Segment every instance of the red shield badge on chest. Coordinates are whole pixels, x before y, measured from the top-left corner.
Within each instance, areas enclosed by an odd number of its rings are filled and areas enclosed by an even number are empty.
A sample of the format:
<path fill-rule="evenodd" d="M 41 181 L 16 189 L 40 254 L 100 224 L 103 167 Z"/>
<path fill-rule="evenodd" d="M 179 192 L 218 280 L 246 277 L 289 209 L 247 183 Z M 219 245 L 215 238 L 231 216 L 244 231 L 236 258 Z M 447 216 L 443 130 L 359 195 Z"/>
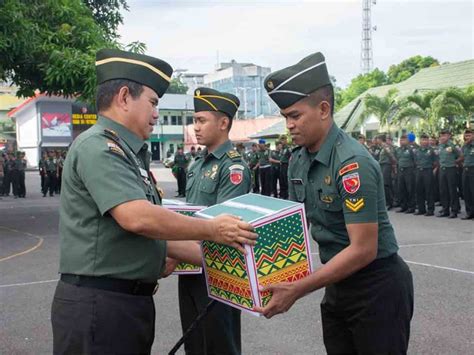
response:
<path fill-rule="evenodd" d="M 359 190 L 360 186 L 360 181 L 359 174 L 357 173 L 353 173 L 343 176 L 342 182 L 345 190 L 345 191 L 349 193 L 349 194 L 353 194 L 357 192 Z"/>

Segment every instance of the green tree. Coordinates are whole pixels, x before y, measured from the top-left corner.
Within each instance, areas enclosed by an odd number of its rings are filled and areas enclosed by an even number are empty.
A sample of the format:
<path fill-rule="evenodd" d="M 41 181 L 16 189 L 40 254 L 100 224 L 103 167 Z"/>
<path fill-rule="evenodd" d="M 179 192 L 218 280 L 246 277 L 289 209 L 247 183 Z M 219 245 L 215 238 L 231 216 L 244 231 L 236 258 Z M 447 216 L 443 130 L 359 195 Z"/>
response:
<path fill-rule="evenodd" d="M 423 132 L 433 135 L 437 135 L 442 128 L 444 128 L 447 122 L 446 122 L 438 116 L 439 112 L 436 105 L 436 99 L 440 94 L 440 92 L 435 91 L 431 91 L 423 94 L 416 93 L 405 98 L 400 104 L 401 109 L 396 113 L 393 119 L 393 123 L 405 127 L 411 124 L 413 119 L 416 119 L 416 123 L 414 126 L 415 133 L 419 134 Z"/>
<path fill-rule="evenodd" d="M 350 84 L 346 89 L 339 93 L 339 102 L 336 101 L 336 110 L 343 107 L 365 91 L 370 88 L 387 84 L 387 78 L 386 74 L 382 71 L 378 69 L 374 69 L 372 72 L 365 74 L 361 74 L 352 80 Z"/>
<path fill-rule="evenodd" d="M 407 79 L 416 73 L 421 69 L 435 66 L 439 66 L 438 60 L 430 56 L 423 57 L 419 55 L 408 58 L 399 64 L 390 66 L 387 73 L 388 83 L 398 83 Z"/>
<path fill-rule="evenodd" d="M 121 21 L 120 8 L 127 9 L 126 0 L 3 0 L 0 10 L 0 81 L 8 81 L 18 87 L 17 96 L 32 96 L 36 90 L 50 94 L 69 96 L 81 95 L 84 101 L 92 102 L 95 91 L 95 53 L 102 48 L 121 48 L 116 30 Z M 145 46 L 139 42 L 135 42 L 130 45 L 130 50 L 143 51 Z"/>
<path fill-rule="evenodd" d="M 101 27 L 104 32 L 107 39 L 111 41 L 115 41 L 119 38 L 117 31 L 118 26 L 123 23 L 123 17 L 121 13 L 122 8 L 127 11 L 129 10 L 126 0 L 82 0 L 87 7 L 92 11 L 92 14 L 95 19 L 97 24 Z"/>
<path fill-rule="evenodd" d="M 444 91 L 434 100 L 433 105 L 439 117 L 444 117 L 453 127 L 456 132 L 460 132 L 464 127 L 470 127 L 474 117 L 474 85 L 472 85 L 466 89 L 454 88 L 450 88 Z"/>
<path fill-rule="evenodd" d="M 170 83 L 170 85 L 167 91 L 167 93 L 176 94 L 186 94 L 187 90 L 188 90 L 188 86 L 181 82 L 179 79 L 173 78 Z"/>
<path fill-rule="evenodd" d="M 398 109 L 398 105 L 396 99 L 398 91 L 397 89 L 390 89 L 385 96 L 381 97 L 375 95 L 367 94 L 364 99 L 364 110 L 360 118 L 361 122 L 364 122 L 370 115 L 374 115 L 379 119 L 380 127 L 381 131 L 385 130 L 390 131 L 392 120 Z"/>

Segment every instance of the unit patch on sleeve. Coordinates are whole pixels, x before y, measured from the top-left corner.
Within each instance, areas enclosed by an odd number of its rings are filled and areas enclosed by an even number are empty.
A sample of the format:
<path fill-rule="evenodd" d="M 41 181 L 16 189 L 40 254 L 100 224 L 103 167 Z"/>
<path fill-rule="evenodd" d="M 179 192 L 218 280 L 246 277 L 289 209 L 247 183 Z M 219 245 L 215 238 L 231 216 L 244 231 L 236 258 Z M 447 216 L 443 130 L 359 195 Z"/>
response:
<path fill-rule="evenodd" d="M 359 165 L 356 161 L 355 163 L 351 163 L 343 167 L 339 170 L 339 176 L 340 176 L 346 173 L 354 170 L 359 169 Z"/>
<path fill-rule="evenodd" d="M 244 166 L 239 164 L 235 164 L 229 167 L 230 172 L 230 176 L 229 176 L 231 183 L 235 185 L 239 185 L 243 180 L 243 176 Z"/>
<path fill-rule="evenodd" d="M 345 200 L 345 204 L 348 210 L 352 211 L 353 212 L 357 212 L 362 209 L 365 205 L 364 198 L 350 198 Z"/>
<path fill-rule="evenodd" d="M 343 176 L 342 180 L 343 186 L 346 192 L 350 194 L 354 194 L 355 193 L 359 190 L 360 186 L 360 182 L 359 173 L 355 172 L 357 173 L 354 173 Z"/>

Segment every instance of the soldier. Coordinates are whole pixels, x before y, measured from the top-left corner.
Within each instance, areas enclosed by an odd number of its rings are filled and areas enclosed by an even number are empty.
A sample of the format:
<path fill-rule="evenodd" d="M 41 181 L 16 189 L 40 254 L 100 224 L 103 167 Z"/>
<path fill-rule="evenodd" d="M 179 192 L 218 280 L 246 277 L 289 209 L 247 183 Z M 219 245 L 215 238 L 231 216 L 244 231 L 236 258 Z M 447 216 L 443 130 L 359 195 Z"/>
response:
<path fill-rule="evenodd" d="M 62 174 L 64 163 L 64 162 L 61 151 L 59 150 L 56 151 L 57 173 L 56 185 L 55 190 L 56 194 L 60 194 L 62 181 Z"/>
<path fill-rule="evenodd" d="M 465 143 L 462 148 L 463 158 L 463 167 L 462 180 L 466 212 L 466 216 L 462 217 L 463 220 L 474 219 L 474 133 L 471 129 L 467 129 L 464 133 L 464 137 Z"/>
<path fill-rule="evenodd" d="M 288 166 L 291 156 L 291 150 L 288 144 L 287 137 L 283 136 L 280 140 L 282 144 L 281 156 L 280 179 L 280 197 L 283 199 L 288 199 Z"/>
<path fill-rule="evenodd" d="M 188 177 L 186 189 L 186 201 L 197 205 L 208 206 L 214 205 L 249 192 L 251 187 L 251 181 L 250 170 L 243 160 L 241 153 L 233 149 L 229 137 L 232 121 L 240 103 L 237 97 L 231 94 L 222 92 L 207 88 L 199 88 L 195 90 L 194 103 L 194 128 L 198 144 L 205 145 L 203 156 L 197 158 L 195 163 L 188 172 Z M 241 354 L 241 312 L 234 308 L 218 302 L 185 342 L 185 354 Z M 198 275 L 179 275 L 179 302 L 182 328 L 184 333 L 210 301 L 208 296 L 205 277 L 202 273 Z"/>
<path fill-rule="evenodd" d="M 278 141 L 276 144 L 276 149 L 271 151 L 270 161 L 271 165 L 272 173 L 272 195 L 276 198 L 278 198 L 279 194 L 278 193 L 278 186 L 281 186 L 281 182 L 279 182 L 280 178 L 281 154 L 282 144 Z"/>
<path fill-rule="evenodd" d="M 289 187 L 290 199 L 304 203 L 312 235 L 319 245 L 320 258 L 323 265 L 310 275 L 295 282 L 282 282 L 264 287 L 262 291 L 272 291 L 272 297 L 266 307 L 256 309 L 267 317 L 288 311 L 297 300 L 321 288 L 326 287 L 321 309 L 324 342 L 327 354 L 403 354 L 407 352 L 413 306 L 413 282 L 408 266 L 397 254 L 398 248 L 394 232 L 385 207 L 384 190 L 380 168 L 365 148 L 335 125 L 333 117 L 334 93 L 323 55 L 316 53 L 305 58 L 295 65 L 270 74 L 265 80 L 265 88 L 281 110 L 294 143 L 301 147 L 294 150 L 289 168 Z"/>
<path fill-rule="evenodd" d="M 3 196 L 4 194 L 3 189 L 4 171 L 5 154 L 2 151 L 0 154 L 0 196 Z"/>
<path fill-rule="evenodd" d="M 268 148 L 264 139 L 259 139 L 258 163 L 259 173 L 260 177 L 261 193 L 263 195 L 270 196 L 271 194 L 272 174 L 270 160 L 270 151 Z"/>
<path fill-rule="evenodd" d="M 383 133 L 377 137 L 377 143 L 381 148 L 379 156 L 379 164 L 381 168 L 382 172 L 383 180 L 387 210 L 390 210 L 393 206 L 393 201 L 392 176 L 393 166 L 396 165 L 396 160 L 394 156 L 394 152 L 391 146 L 386 143 L 386 137 Z"/>
<path fill-rule="evenodd" d="M 435 167 L 433 171 L 433 177 L 434 175 L 433 184 L 433 193 L 435 204 L 435 205 L 439 205 L 440 200 L 439 187 L 439 155 L 438 138 L 434 136 L 431 136 L 429 142 L 431 148 L 433 148 L 435 155 Z"/>
<path fill-rule="evenodd" d="M 19 170 L 21 161 L 20 157 L 20 153 L 18 150 L 14 156 L 13 154 L 11 158 L 9 161 L 9 169 L 11 178 L 13 194 L 15 199 L 19 197 L 19 191 L 20 193 L 19 184 L 20 184 L 19 179 L 20 175 Z"/>
<path fill-rule="evenodd" d="M 250 225 L 230 216 L 222 216 L 209 220 L 187 217 L 164 209 L 150 170 L 151 155 L 145 142 L 149 138 L 158 119 L 158 103 L 171 82 L 172 68 L 166 63 L 154 57 L 111 49 L 98 51 L 96 65 L 98 87 L 96 100 L 99 117 L 95 125 L 77 137 L 70 147 L 64 167 L 59 219 L 60 251 L 60 279 L 56 289 L 51 312 L 54 354 L 150 354 L 155 334 L 155 320 L 164 322 L 160 316 L 156 317 L 153 296 L 157 289 L 157 281 L 165 268 L 165 256 L 200 265 L 201 255 L 198 244 L 192 240 L 211 240 L 243 250 L 241 244 L 254 244 L 255 236 Z"/>
<path fill-rule="evenodd" d="M 177 152 L 174 157 L 174 164 L 177 170 L 177 174 L 178 194 L 174 197 L 185 197 L 186 181 L 186 171 L 189 161 L 190 160 L 188 156 L 184 154 L 183 149 L 183 145 L 179 145 L 177 148 Z"/>
<path fill-rule="evenodd" d="M 258 162 L 259 161 L 258 152 L 258 145 L 255 143 L 253 143 L 251 148 L 251 152 L 249 152 L 248 159 L 248 163 L 250 170 L 251 168 L 252 182 L 252 192 L 259 194 L 260 192 L 260 178 Z"/>
<path fill-rule="evenodd" d="M 434 211 L 433 181 L 434 179 L 433 172 L 436 162 L 436 155 L 434 149 L 429 146 L 429 136 L 426 134 L 421 134 L 420 139 L 420 147 L 415 152 L 416 174 L 416 198 L 417 209 L 416 215 L 434 216 Z"/>
<path fill-rule="evenodd" d="M 442 206 L 442 210 L 438 215 L 438 217 L 443 217 L 456 218 L 460 210 L 460 206 L 457 188 L 458 179 L 457 174 L 457 166 L 463 158 L 461 153 L 450 139 L 452 134 L 447 130 L 445 129 L 440 132 L 439 143 L 439 164 L 440 170 L 439 174 L 440 196 Z"/>
<path fill-rule="evenodd" d="M 51 150 L 52 151 L 48 151 L 48 158 L 45 162 L 46 177 L 45 188 L 43 192 L 43 197 L 45 197 L 48 192 L 50 197 L 54 196 L 54 193 L 56 189 L 58 164 L 55 156 L 55 152 Z"/>
<path fill-rule="evenodd" d="M 366 141 L 366 139 L 365 135 L 361 134 L 359 134 L 358 137 L 358 142 L 362 145 L 367 148 Z"/>
<path fill-rule="evenodd" d="M 18 197 L 21 198 L 25 198 L 26 196 L 25 175 L 25 171 L 27 167 L 27 161 L 25 157 L 25 153 L 23 152 L 17 152 L 19 153 L 18 158 L 16 161 L 16 167 L 18 171 Z"/>
<path fill-rule="evenodd" d="M 370 154 L 371 154 L 376 161 L 379 161 L 380 151 L 381 153 L 381 148 L 377 141 L 377 139 L 378 138 L 374 137 L 371 142 L 372 143 L 369 149 Z"/>
<path fill-rule="evenodd" d="M 12 182 L 12 174 L 11 170 L 12 166 L 11 161 L 15 159 L 14 158 L 12 153 L 7 153 L 3 164 L 4 175 L 3 186 L 3 192 L 4 196 L 9 196 L 11 188 Z"/>
<path fill-rule="evenodd" d="M 415 161 L 414 148 L 410 145 L 406 134 L 403 134 L 400 138 L 400 147 L 398 150 L 397 158 L 398 162 L 398 190 L 400 201 L 400 209 L 396 212 L 415 213 Z"/>
<path fill-rule="evenodd" d="M 48 159 L 47 152 L 45 151 L 43 151 L 40 159 L 38 164 L 39 174 L 40 175 L 41 193 L 45 194 L 44 193 L 44 192 L 46 188 L 46 180 L 47 176 L 46 169 L 46 160 Z"/>

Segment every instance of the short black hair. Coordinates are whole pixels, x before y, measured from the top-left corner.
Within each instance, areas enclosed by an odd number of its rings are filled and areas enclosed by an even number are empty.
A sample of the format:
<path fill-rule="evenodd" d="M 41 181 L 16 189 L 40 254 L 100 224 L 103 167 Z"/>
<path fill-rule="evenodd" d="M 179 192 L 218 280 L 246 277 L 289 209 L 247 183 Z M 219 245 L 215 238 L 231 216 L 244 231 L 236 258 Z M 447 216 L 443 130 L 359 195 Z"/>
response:
<path fill-rule="evenodd" d="M 102 83 L 97 86 L 96 99 L 96 106 L 98 112 L 108 109 L 111 105 L 114 97 L 119 91 L 123 87 L 127 87 L 133 99 L 138 98 L 142 93 L 144 89 L 143 85 L 133 81 L 124 79 L 116 79 L 112 80 L 109 80 Z"/>
<path fill-rule="evenodd" d="M 331 116 L 333 116 L 334 112 L 334 91 L 333 86 L 330 84 L 322 87 L 309 94 L 308 98 L 308 102 L 314 107 L 318 105 L 323 101 L 325 101 L 329 102 L 331 111 Z"/>

